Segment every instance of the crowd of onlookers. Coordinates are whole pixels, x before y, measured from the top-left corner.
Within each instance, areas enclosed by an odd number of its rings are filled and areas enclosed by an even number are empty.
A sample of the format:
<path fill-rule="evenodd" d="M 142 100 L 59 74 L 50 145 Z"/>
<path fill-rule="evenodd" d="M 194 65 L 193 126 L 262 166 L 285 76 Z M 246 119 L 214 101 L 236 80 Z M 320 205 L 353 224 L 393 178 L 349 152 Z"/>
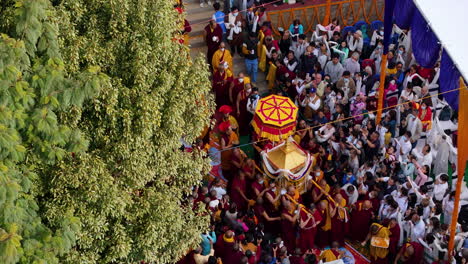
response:
<path fill-rule="evenodd" d="M 317 25 L 316 30 L 307 34 L 298 18 L 286 29 L 273 29 L 265 14 L 265 7 L 248 6 L 246 11 L 233 6 L 228 14 L 222 13 L 220 3 L 214 3 L 215 14 L 205 29 L 205 38 L 208 48 L 207 59 L 212 71 L 212 82 L 217 108 L 211 127 L 204 137 L 193 145 L 185 143 L 186 151 L 206 151 L 213 168 L 203 185 L 195 187 L 188 200 L 191 207 L 211 216 L 211 229 L 202 234 L 201 246 L 190 252 L 180 263 L 315 263 L 322 262 L 355 263 L 355 253 L 350 245 L 364 253 L 372 263 L 447 263 L 449 232 L 455 195 L 449 170 L 453 170 L 454 156 L 452 142 L 456 142 L 456 134 L 444 125 L 452 122 L 454 114 L 438 95 L 439 67 L 425 68 L 418 65 L 411 52 L 410 30 L 394 26 L 386 70 L 381 70 L 383 28 L 364 25 L 349 31 L 344 31 L 338 20 L 334 18 L 329 25 Z M 267 93 L 289 97 L 299 108 L 297 132 L 291 137 L 316 159 L 307 181 L 316 181 L 303 194 L 291 186 L 282 186 L 267 177 L 260 168 L 260 153 L 273 147 L 279 142 L 259 141 L 250 125 L 258 100 Z M 453 263 L 463 263 L 468 255 L 468 220 L 467 216 L 468 194 L 464 185 L 461 201 L 461 213 L 458 222 Z M 233 56 L 242 56 L 245 62 L 246 72 L 233 72 Z M 246 137 L 256 152 L 249 157 L 238 145 Z M 384 95 L 378 93 L 381 72 L 385 74 Z M 386 107 L 381 122 L 376 123 L 376 109 Z M 264 72 L 266 82 L 258 81 L 259 70 Z M 384 105 L 378 105 L 379 95 L 384 97 Z"/>

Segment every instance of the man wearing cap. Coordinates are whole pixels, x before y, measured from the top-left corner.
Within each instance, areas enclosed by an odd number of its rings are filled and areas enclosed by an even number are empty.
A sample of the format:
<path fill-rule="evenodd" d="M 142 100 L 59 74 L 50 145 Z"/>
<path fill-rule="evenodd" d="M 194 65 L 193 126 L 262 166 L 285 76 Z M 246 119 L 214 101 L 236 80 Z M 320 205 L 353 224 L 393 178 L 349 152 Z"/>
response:
<path fill-rule="evenodd" d="M 351 34 L 351 32 L 348 32 L 347 40 L 349 47 L 349 49 L 351 52 L 356 51 L 360 53 L 362 53 L 363 45 L 363 39 L 361 30 L 357 30 L 355 33 Z"/>
<path fill-rule="evenodd" d="M 361 71 L 361 68 L 359 62 L 359 54 L 358 52 L 354 52 L 351 57 L 345 60 L 344 65 L 345 70 L 349 71 L 351 75 L 354 75 L 356 73 Z"/>
<path fill-rule="evenodd" d="M 219 47 L 222 39 L 223 33 L 221 27 L 217 24 L 215 20 L 211 19 L 209 23 L 204 29 L 204 37 L 208 48 L 207 55 L 207 59 L 210 66 L 211 66 L 213 55 Z"/>
<path fill-rule="evenodd" d="M 225 42 L 221 42 L 219 46 L 219 49 L 214 53 L 212 61 L 212 65 L 213 69 L 217 69 L 220 63 L 223 61 L 227 63 L 228 67 L 232 72 L 233 68 L 233 62 L 231 54 L 229 50 L 226 50 L 226 46 Z"/>
<path fill-rule="evenodd" d="M 338 54 L 333 54 L 332 56 L 332 60 L 327 63 L 324 70 L 325 74 L 329 75 L 331 80 L 333 83 L 337 82 L 342 75 L 343 75 L 344 69 L 340 62 L 339 61 L 340 58 Z"/>
<path fill-rule="evenodd" d="M 233 110 L 229 105 L 223 105 L 218 110 L 221 115 L 218 124 L 227 121 L 230 123 L 231 128 L 233 131 L 237 131 L 238 127 L 238 123 L 235 117 L 231 115 L 231 114 Z"/>

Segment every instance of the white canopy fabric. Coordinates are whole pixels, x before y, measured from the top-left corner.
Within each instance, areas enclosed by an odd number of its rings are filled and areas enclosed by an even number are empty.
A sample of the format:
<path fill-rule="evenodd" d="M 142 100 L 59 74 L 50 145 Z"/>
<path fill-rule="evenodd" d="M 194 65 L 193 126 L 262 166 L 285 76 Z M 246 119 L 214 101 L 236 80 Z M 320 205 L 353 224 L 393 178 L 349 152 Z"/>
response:
<path fill-rule="evenodd" d="M 468 80 L 468 50 L 467 46 L 468 40 L 468 30 L 466 30 L 466 19 L 468 7 L 468 1 L 464 0 L 414 0 L 415 4 L 430 25 L 433 31 L 436 35 L 444 48 L 447 52 L 465 80 Z"/>

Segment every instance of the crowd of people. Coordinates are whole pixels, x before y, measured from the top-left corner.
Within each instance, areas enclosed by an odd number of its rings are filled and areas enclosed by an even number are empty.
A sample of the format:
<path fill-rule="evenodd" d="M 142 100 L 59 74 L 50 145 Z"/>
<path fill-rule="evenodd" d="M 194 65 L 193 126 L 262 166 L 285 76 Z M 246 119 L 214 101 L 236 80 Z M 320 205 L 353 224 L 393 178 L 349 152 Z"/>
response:
<path fill-rule="evenodd" d="M 411 53 L 410 30 L 394 26 L 386 70 L 381 70 L 383 28 L 372 29 L 367 25 L 353 31 L 343 32 L 338 20 L 334 18 L 329 25 L 317 25 L 316 30 L 306 35 L 300 20 L 295 19 L 288 29 L 272 28 L 265 14 L 265 7 L 250 6 L 244 11 L 233 5 L 229 13 L 222 12 L 220 3 L 214 3 L 215 13 L 205 29 L 205 38 L 208 49 L 207 61 L 212 71 L 212 87 L 217 107 L 212 126 L 203 138 L 193 145 L 185 143 L 185 149 L 205 151 L 211 160 L 212 169 L 208 178 L 201 186 L 196 186 L 188 200 L 191 207 L 211 216 L 211 229 L 201 235 L 202 243 L 179 263 L 290 264 L 327 262 L 352 264 L 356 261 L 349 245 L 364 252 L 372 263 L 448 263 L 447 246 L 455 193 L 448 172 L 453 160 L 451 150 L 452 134 L 448 131 L 440 135 L 433 120 L 440 118 L 448 121 L 454 115 L 446 110 L 436 111 L 439 99 L 437 95 L 439 68 L 424 68 L 418 65 Z M 281 142 L 259 141 L 250 124 L 258 100 L 269 93 L 289 97 L 299 108 L 297 131 L 292 137 L 300 146 L 314 157 L 316 162 L 307 180 L 314 181 L 304 193 L 299 193 L 294 186 L 282 186 L 266 176 L 260 168 L 260 154 Z M 468 256 L 468 219 L 461 214 L 458 220 L 453 263 L 462 263 Z M 250 157 L 238 147 L 241 137 L 248 137 L 256 152 Z M 233 59 L 236 55 L 244 58 L 246 72 L 233 72 Z M 378 95 L 380 72 L 385 72 L 385 93 Z M 381 122 L 376 123 L 376 109 L 386 107 Z M 468 206 L 468 194 L 465 187 L 461 202 L 462 209 Z M 266 83 L 259 83 L 258 74 L 265 74 Z M 377 104 L 379 96 L 384 96 L 384 105 Z M 436 143 L 429 138 L 438 136 Z"/>

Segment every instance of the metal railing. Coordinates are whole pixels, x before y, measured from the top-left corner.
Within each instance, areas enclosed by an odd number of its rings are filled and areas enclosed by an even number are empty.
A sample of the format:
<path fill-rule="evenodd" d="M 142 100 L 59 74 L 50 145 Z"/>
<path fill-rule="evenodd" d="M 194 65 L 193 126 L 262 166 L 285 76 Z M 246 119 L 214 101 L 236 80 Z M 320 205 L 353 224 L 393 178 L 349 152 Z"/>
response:
<path fill-rule="evenodd" d="M 364 21 L 369 24 L 375 20 L 383 20 L 384 12 L 384 0 L 356 0 L 334 1 L 328 0 L 326 3 L 282 10 L 274 11 L 267 11 L 267 18 L 272 24 L 272 29 L 275 34 L 279 35 L 278 27 L 288 29 L 294 19 L 300 19 L 303 26 L 305 34 L 314 31 L 317 24 L 322 24 L 327 25 L 332 18 L 336 18 L 339 20 L 341 28 L 354 24 L 359 21 Z M 330 13 L 327 15 L 327 6 Z"/>

